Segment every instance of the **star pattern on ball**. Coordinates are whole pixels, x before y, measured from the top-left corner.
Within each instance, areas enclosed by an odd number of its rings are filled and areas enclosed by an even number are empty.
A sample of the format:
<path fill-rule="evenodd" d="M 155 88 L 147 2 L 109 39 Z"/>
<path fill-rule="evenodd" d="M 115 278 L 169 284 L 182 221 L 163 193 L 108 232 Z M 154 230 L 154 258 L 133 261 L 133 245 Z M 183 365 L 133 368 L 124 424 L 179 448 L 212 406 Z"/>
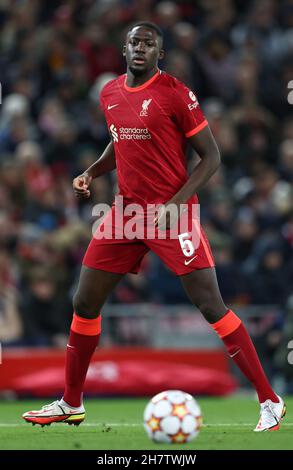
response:
<path fill-rule="evenodd" d="M 186 404 L 180 404 L 178 405 L 173 405 L 173 414 L 177 416 L 181 419 L 188 414 L 188 411 L 185 405 Z"/>
<path fill-rule="evenodd" d="M 148 425 L 151 429 L 154 432 L 161 429 L 160 424 L 160 419 L 152 415 L 150 419 L 147 422 Z"/>
<path fill-rule="evenodd" d="M 172 442 L 179 443 L 185 443 L 187 440 L 187 434 L 186 436 L 183 432 L 179 431 L 178 433 L 173 436 L 172 437 Z"/>
<path fill-rule="evenodd" d="M 193 441 L 198 435 L 201 425 L 202 420 L 201 415 L 201 411 L 198 403 L 192 396 L 185 392 L 178 390 L 168 390 L 159 393 L 150 400 L 146 406 L 144 413 L 144 426 L 149 437 L 155 442 L 171 443 L 182 444 Z"/>

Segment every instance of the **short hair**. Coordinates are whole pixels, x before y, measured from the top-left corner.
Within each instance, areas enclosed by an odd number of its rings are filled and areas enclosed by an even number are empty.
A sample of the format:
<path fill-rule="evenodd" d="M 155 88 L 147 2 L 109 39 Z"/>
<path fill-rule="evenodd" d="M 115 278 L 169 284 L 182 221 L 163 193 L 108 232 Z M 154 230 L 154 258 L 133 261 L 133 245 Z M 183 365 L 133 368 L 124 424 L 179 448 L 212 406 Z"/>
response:
<path fill-rule="evenodd" d="M 151 29 L 157 33 L 161 40 L 162 43 L 163 41 L 163 33 L 160 27 L 156 24 L 152 22 L 146 21 L 141 21 L 132 25 L 129 29 L 127 34 L 135 28 L 138 27 L 145 27 Z"/>

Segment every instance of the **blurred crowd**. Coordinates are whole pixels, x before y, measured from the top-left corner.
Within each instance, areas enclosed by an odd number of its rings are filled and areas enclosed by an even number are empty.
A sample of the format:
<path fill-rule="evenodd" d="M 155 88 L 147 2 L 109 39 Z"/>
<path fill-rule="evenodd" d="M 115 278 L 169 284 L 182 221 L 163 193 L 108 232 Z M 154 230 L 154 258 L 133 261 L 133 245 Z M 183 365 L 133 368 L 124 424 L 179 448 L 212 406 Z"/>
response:
<path fill-rule="evenodd" d="M 72 314 L 71 299 L 78 279 L 81 261 L 91 235 L 93 205 L 100 202 L 111 204 L 116 188 L 115 172 L 100 178 L 93 183 L 91 200 L 76 200 L 72 191 L 72 179 L 95 161 L 109 142 L 108 130 L 99 106 L 99 91 L 109 79 L 125 72 L 122 48 L 128 27 L 136 21 L 147 20 L 156 22 L 164 32 L 164 47 L 167 53 L 161 68 L 185 82 L 197 95 L 221 151 L 222 166 L 200 193 L 201 219 L 213 247 L 221 291 L 226 303 L 245 305 L 254 304 L 277 305 L 281 312 L 280 329 L 286 320 L 288 302 L 292 304 L 293 258 L 293 118 L 288 85 L 293 78 L 293 0 L 197 0 L 192 1 L 120 0 L 49 0 L 1 0 L 0 5 L 0 77 L 2 96 L 0 108 L 0 341 L 14 345 L 64 345 Z M 138 275 L 126 276 L 108 301 L 118 303 L 150 302 L 171 304 L 188 302 L 177 278 L 169 272 L 156 257 L 148 254 Z M 194 161 L 191 153 L 188 164 L 192 167 Z"/>

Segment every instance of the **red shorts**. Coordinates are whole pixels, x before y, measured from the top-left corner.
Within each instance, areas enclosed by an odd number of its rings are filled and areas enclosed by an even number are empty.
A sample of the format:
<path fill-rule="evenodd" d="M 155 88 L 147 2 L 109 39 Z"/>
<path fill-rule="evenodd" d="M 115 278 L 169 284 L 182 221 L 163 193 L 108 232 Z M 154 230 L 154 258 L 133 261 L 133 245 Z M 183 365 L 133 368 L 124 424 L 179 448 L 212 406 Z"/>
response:
<path fill-rule="evenodd" d="M 88 247 L 83 260 L 83 265 L 92 268 L 117 273 L 138 273 L 144 255 L 150 250 L 159 256 L 166 266 L 177 275 L 183 275 L 192 272 L 193 270 L 213 267 L 215 264 L 209 243 L 203 230 L 199 223 L 197 225 L 197 239 L 195 243 L 189 231 L 180 232 L 171 238 L 171 231 L 164 232 L 160 231 L 160 236 L 157 229 L 155 237 L 151 238 L 144 235 L 130 239 L 125 235 L 124 229 L 131 218 L 123 216 L 122 223 L 117 224 L 115 218 L 115 206 L 113 206 L 111 211 L 108 212 L 104 220 L 95 233 Z M 193 226 L 194 222 L 188 213 L 189 225 L 189 227 Z M 108 238 L 101 238 L 101 233 L 108 233 Z M 166 238 L 158 238 L 163 235 Z"/>

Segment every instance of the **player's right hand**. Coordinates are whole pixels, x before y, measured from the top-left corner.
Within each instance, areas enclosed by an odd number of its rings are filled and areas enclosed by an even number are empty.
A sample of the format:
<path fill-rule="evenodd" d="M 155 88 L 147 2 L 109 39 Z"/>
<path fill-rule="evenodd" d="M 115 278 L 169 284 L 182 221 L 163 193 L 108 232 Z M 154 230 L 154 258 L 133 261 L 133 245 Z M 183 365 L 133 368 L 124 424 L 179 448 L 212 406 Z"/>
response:
<path fill-rule="evenodd" d="M 76 177 L 73 181 L 73 189 L 76 196 L 76 197 L 81 198 L 89 198 L 90 196 L 90 190 L 88 189 L 92 180 L 92 177 L 87 174 L 86 172 Z"/>

